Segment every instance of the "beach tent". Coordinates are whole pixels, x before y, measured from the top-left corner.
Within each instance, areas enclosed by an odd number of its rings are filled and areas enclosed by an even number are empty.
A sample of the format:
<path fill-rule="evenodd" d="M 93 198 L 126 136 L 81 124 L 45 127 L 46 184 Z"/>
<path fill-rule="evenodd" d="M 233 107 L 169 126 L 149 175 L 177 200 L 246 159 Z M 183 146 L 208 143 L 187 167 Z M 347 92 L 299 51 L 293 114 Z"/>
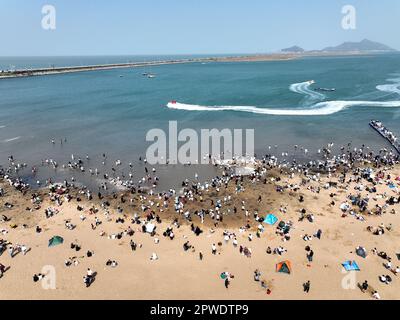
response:
<path fill-rule="evenodd" d="M 360 269 L 356 262 L 354 260 L 352 261 L 345 261 L 342 265 L 345 269 L 347 271 L 360 271 Z"/>
<path fill-rule="evenodd" d="M 361 257 L 364 258 L 366 258 L 367 254 L 366 249 L 360 246 L 356 248 L 356 254 Z"/>
<path fill-rule="evenodd" d="M 400 253 L 396 253 L 397 259 L 400 260 Z"/>
<path fill-rule="evenodd" d="M 291 266 L 291 262 L 287 260 L 281 262 L 276 265 L 276 272 L 280 272 L 290 274 L 292 271 Z"/>
<path fill-rule="evenodd" d="M 52 247 L 63 243 L 64 239 L 62 237 L 58 236 L 55 236 L 53 237 L 49 240 L 48 247 Z"/>
<path fill-rule="evenodd" d="M 264 220 L 264 223 L 266 223 L 270 225 L 274 225 L 278 220 L 278 218 L 272 214 L 268 214 Z"/>

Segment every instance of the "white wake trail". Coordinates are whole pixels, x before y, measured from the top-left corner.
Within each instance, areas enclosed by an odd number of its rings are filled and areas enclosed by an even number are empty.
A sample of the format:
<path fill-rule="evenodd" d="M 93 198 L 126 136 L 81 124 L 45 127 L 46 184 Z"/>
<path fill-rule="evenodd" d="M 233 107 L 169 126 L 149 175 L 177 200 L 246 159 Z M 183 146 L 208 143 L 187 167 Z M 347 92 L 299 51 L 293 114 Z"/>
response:
<path fill-rule="evenodd" d="M 263 108 L 252 106 L 206 106 L 186 104 L 175 102 L 171 102 L 167 104 L 167 108 L 173 109 L 191 111 L 232 111 L 271 115 L 304 116 L 313 116 L 330 115 L 351 107 L 363 106 L 368 107 L 400 108 L 400 101 L 389 101 L 385 102 L 375 101 L 327 101 L 315 104 L 313 108 L 301 109 L 285 109 Z"/>
<path fill-rule="evenodd" d="M 22 137 L 19 136 L 17 137 L 12 138 L 8 139 L 2 141 L 5 142 L 7 142 L 5 143 L 15 141 L 20 139 Z"/>
<path fill-rule="evenodd" d="M 314 101 L 319 100 L 323 100 L 327 97 L 325 95 L 319 92 L 317 92 L 311 89 L 310 86 L 316 82 L 312 81 L 307 81 L 305 82 L 299 83 L 295 83 L 291 85 L 290 85 L 289 89 L 293 92 L 304 95 L 308 101 L 309 100 Z"/>
<path fill-rule="evenodd" d="M 400 95 L 400 78 L 397 78 L 393 79 L 387 79 L 388 82 L 395 82 L 392 84 L 385 84 L 376 86 L 376 89 L 380 91 L 389 93 L 393 94 L 397 94 Z"/>

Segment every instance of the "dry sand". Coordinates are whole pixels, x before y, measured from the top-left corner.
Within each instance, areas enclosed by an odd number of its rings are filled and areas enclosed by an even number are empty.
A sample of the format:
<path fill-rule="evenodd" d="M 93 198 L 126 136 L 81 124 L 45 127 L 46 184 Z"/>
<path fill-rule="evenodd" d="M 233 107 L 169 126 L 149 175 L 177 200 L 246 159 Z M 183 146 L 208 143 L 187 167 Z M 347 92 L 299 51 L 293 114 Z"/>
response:
<path fill-rule="evenodd" d="M 357 194 L 353 182 L 347 189 L 322 189 L 318 194 L 306 189 L 311 185 L 321 186 L 329 179 L 325 176 L 321 182 L 311 182 L 297 191 L 275 192 L 275 185 L 302 182 L 299 176 L 289 179 L 285 174 L 279 183 L 268 180 L 268 184 L 247 182 L 245 191 L 236 195 L 231 187 L 216 194 L 206 196 L 201 206 L 209 206 L 208 198 L 221 199 L 224 195 L 231 194 L 238 209 L 237 217 L 225 216 L 223 222 L 211 233 L 212 223 L 208 220 L 203 226 L 198 218 L 194 218 L 194 224 L 200 226 L 204 232 L 198 238 L 190 229 L 189 224 L 183 222 L 179 229 L 174 228 L 176 238 L 172 241 L 161 234 L 177 215 L 173 211 L 173 199 L 168 212 L 160 213 L 163 222 L 157 225 L 159 244 L 148 234 L 142 233 L 139 225 L 132 225 L 128 217 L 124 224 L 115 223 L 117 200 L 110 201 L 113 221 L 107 222 L 98 200 L 77 202 L 75 198 L 59 207 L 60 214 L 46 220 L 44 209 L 56 205 L 45 198 L 40 210 L 29 212 L 24 209 L 31 206 L 29 192 L 24 196 L 0 181 L 7 192 L 6 196 L 0 197 L 0 213 L 12 218 L 10 222 L 0 223 L 0 229 L 7 229 L 8 233 L 0 237 L 13 243 L 25 244 L 33 249 L 25 255 L 19 254 L 11 259 L 7 251 L 0 258 L 0 263 L 11 267 L 0 280 L 0 299 L 267 299 L 371 299 L 370 294 L 361 292 L 355 284 L 366 280 L 377 290 L 383 299 L 398 299 L 400 286 L 399 278 L 383 267 L 384 260 L 370 252 L 375 247 L 380 251 L 385 251 L 393 258 L 392 263 L 395 268 L 400 263 L 394 254 L 400 252 L 400 204 L 390 206 L 383 216 L 366 216 L 366 221 L 362 222 L 351 216 L 342 219 L 339 206 L 349 193 Z M 265 232 L 257 239 L 252 214 L 255 209 L 263 216 L 272 212 L 281 220 L 292 220 L 294 224 L 290 241 L 284 242 L 275 233 L 276 227 L 265 225 Z M 31 277 L 47 265 L 54 266 L 56 273 L 56 289 L 43 289 L 40 282 L 34 283 Z M 248 258 L 240 254 L 238 248 L 234 248 L 231 241 L 225 245 L 222 234 L 225 229 L 236 233 L 239 244 L 251 248 L 253 257 Z M 129 224 L 135 231 L 134 237 L 125 236 L 120 240 L 112 240 L 99 235 L 102 230 L 109 234 L 125 230 Z M 239 233 L 239 227 L 247 224 L 239 202 L 245 199 L 253 228 L 249 232 Z M 375 227 L 381 224 L 393 224 L 393 230 L 380 236 L 373 235 L 365 229 L 370 225 Z M 291 260 L 293 270 L 290 275 L 275 272 L 275 264 L 283 260 Z M 259 269 L 272 292 L 269 296 L 253 278 L 254 269 Z M 95 231 L 91 226 L 95 217 L 87 212 L 92 203 L 101 210 L 97 215 L 103 222 Z M 98 273 L 96 280 L 88 289 L 84 286 L 83 277 L 89 267 Z M 79 258 L 79 265 L 67 267 L 63 263 L 68 257 L 85 256 L 87 249 L 95 252 L 93 257 Z M 345 273 L 341 263 L 355 259 L 362 271 Z M 135 195 L 135 208 L 126 203 L 124 213 L 130 217 L 136 212 L 141 214 L 139 196 Z M 313 224 L 306 220 L 298 222 L 300 208 L 305 208 L 316 216 Z M 384 193 L 398 197 L 399 193 L 383 183 L 377 186 L 378 192 L 370 197 Z M 268 246 L 272 248 L 282 246 L 288 250 L 282 256 L 265 254 Z M 220 275 L 224 270 L 234 275 L 230 287 L 226 289 Z M 64 244 L 48 248 L 48 240 L 55 235 L 64 237 Z M 319 228 L 323 231 L 321 240 L 304 241 L 301 236 L 314 234 Z M 355 254 L 355 247 L 363 245 L 368 251 L 368 256 L 365 260 Z M 315 253 L 314 260 L 308 267 L 305 248 L 309 244 Z M 394 281 L 388 285 L 380 282 L 377 276 L 390 273 Z M 219 242 L 224 244 L 218 248 L 218 256 L 211 255 L 211 244 Z M 78 204 L 84 207 L 85 222 L 81 222 L 76 208 Z M 310 294 L 304 294 L 302 285 L 306 280 L 311 280 Z M 68 218 L 78 227 L 72 231 L 65 228 L 64 223 Z M 70 243 L 75 241 L 82 245 L 82 251 L 76 252 L 70 248 Z M 131 239 L 144 246 L 132 252 L 129 243 Z M 196 250 L 184 252 L 183 243 L 189 240 Z M 119 264 L 116 268 L 106 267 L 107 259 L 116 260 Z M 400 176 L 400 167 L 391 169 L 392 177 Z M 3 208 L 6 201 L 16 204 L 12 210 Z M 373 207 L 375 203 L 383 204 L 385 199 L 371 200 L 369 207 Z M 153 262 L 149 259 L 154 251 L 160 259 Z M 334 207 L 330 206 L 332 192 L 336 193 Z M 350 279 L 350 289 L 344 289 L 342 283 Z M 287 206 L 287 213 L 278 212 L 281 205 Z M 36 224 L 44 229 L 39 235 L 35 231 Z M 192 210 L 200 207 L 200 202 L 189 205 Z M 301 193 L 306 200 L 302 203 L 297 200 Z M 205 256 L 201 262 L 198 254 L 200 250 Z M 248 233 L 254 234 L 253 241 L 248 240 Z M 262 194 L 262 203 L 257 202 L 258 194 Z M 398 214 L 389 214 L 390 209 L 395 209 Z M 14 230 L 9 226 L 14 223 L 18 225 Z M 23 222 L 27 224 L 27 228 L 22 227 Z M 334 176 L 330 181 L 338 181 Z M 159 213 L 154 205 L 153 210 Z"/>

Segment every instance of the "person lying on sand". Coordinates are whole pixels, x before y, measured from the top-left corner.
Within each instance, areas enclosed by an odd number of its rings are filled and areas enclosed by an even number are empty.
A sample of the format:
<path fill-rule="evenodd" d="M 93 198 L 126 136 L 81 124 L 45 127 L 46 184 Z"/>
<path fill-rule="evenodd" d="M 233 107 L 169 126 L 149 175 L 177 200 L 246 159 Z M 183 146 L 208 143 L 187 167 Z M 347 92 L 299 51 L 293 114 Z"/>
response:
<path fill-rule="evenodd" d="M 42 280 L 45 276 L 43 274 L 39 273 L 40 274 L 34 274 L 33 279 L 34 282 L 37 282 Z"/>

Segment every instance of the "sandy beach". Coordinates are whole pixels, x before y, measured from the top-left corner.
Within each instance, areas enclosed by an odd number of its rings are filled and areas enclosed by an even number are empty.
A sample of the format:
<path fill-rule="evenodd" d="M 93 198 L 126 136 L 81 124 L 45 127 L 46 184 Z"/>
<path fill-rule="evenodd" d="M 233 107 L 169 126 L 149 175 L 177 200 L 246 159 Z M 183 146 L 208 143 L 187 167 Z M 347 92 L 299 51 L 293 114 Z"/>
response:
<path fill-rule="evenodd" d="M 9 268 L 0 279 L 0 299 L 7 299 L 267 299 L 372 299 L 372 291 L 376 290 L 382 299 L 398 299 L 399 277 L 382 265 L 387 261 L 372 251 L 375 247 L 378 252 L 384 251 L 390 257 L 393 269 L 400 264 L 395 254 L 399 252 L 399 209 L 400 169 L 398 165 L 375 168 L 372 182 L 348 172 L 344 183 L 339 172 L 318 175 L 289 172 L 275 168 L 253 176 L 232 179 L 225 185 L 214 188 L 210 186 L 198 194 L 186 196 L 182 213 L 175 212 L 173 196 L 168 199 L 154 195 L 134 194 L 127 192 L 101 199 L 94 195 L 90 201 L 86 193 L 75 188 L 61 188 L 50 194 L 47 186 L 39 191 L 29 190 L 22 193 L 10 185 L 6 175 L 0 181 L 3 194 L 0 198 L 1 229 L 0 238 L 13 246 L 22 245 L 32 249 L 24 255 L 21 251 L 12 258 L 6 250 L 0 257 L 0 263 Z M 357 205 L 351 206 L 349 195 L 369 198 L 368 209 L 361 213 Z M 203 222 L 195 213 L 201 209 L 214 209 L 218 203 L 223 218 L 206 215 Z M 33 282 L 33 274 L 41 274 L 44 266 L 54 267 L 55 277 L 49 282 L 49 273 L 37 282 Z M 273 213 L 279 220 L 272 226 L 255 220 L 255 211 L 261 218 Z M 276 233 L 280 220 L 291 226 L 289 239 L 283 240 L 285 235 Z M 282 261 L 291 261 L 291 274 L 277 272 L 276 264 Z M 342 263 L 348 260 L 356 261 L 361 271 L 345 272 Z M 96 272 L 95 281 L 88 287 L 82 282 L 88 268 Z M 155 233 L 142 232 L 148 216 L 160 217 L 150 222 L 156 226 Z M 65 242 L 48 248 L 49 239 L 60 235 Z M 359 245 L 365 248 L 368 257 L 362 258 L 354 252 Z M 58 213 L 46 219 L 45 210 L 50 207 L 58 209 Z M 367 292 L 363 293 L 357 286 L 366 280 L 370 283 Z M 162 234 L 171 226 L 175 235 L 173 240 Z M 221 276 L 225 271 L 231 278 L 227 289 Z M 380 275 L 390 275 L 392 281 L 388 284 L 381 283 Z M 35 210 L 31 198 L 36 191 L 40 198 Z M 307 261 L 307 245 L 314 253 L 313 262 Z M 203 231 L 198 237 L 191 229 L 191 222 Z M 251 257 L 240 253 L 240 246 L 251 250 Z M 44 289 L 43 283 L 51 283 L 55 279 L 55 289 Z M 283 253 L 266 253 L 268 247 L 273 250 L 281 246 Z M 309 293 L 304 293 L 303 284 L 309 280 L 311 285 Z M 79 244 L 82 249 L 78 252 L 71 248 L 71 243 Z M 381 235 L 372 234 L 380 226 L 385 232 Z M 258 282 L 254 278 L 255 269 L 262 273 Z M 76 226 L 72 231 L 66 227 L 66 220 Z M 69 258 L 78 264 L 66 266 L 65 261 Z M 108 260 L 118 262 L 115 267 L 105 264 Z M 183 247 L 187 240 L 192 247 L 185 251 Z M 318 230 L 323 231 L 320 239 L 314 236 Z M 229 238 L 224 238 L 224 232 L 235 233 Z M 350 203 L 349 209 L 343 210 L 343 203 Z M 121 239 L 110 239 L 119 232 Z M 217 254 L 212 254 L 213 243 L 217 249 Z M 395 204 L 386 204 L 392 196 Z M 131 240 L 138 246 L 132 251 Z M 154 252 L 158 260 L 149 259 Z M 381 206 L 382 212 L 376 212 L 377 205 Z M 192 213 L 189 219 L 184 215 L 188 212 Z M 263 231 L 256 235 L 261 224 Z M 300 219 L 302 210 L 307 214 Z M 87 258 L 87 251 L 94 253 Z M 236 238 L 237 246 L 232 241 Z"/>

